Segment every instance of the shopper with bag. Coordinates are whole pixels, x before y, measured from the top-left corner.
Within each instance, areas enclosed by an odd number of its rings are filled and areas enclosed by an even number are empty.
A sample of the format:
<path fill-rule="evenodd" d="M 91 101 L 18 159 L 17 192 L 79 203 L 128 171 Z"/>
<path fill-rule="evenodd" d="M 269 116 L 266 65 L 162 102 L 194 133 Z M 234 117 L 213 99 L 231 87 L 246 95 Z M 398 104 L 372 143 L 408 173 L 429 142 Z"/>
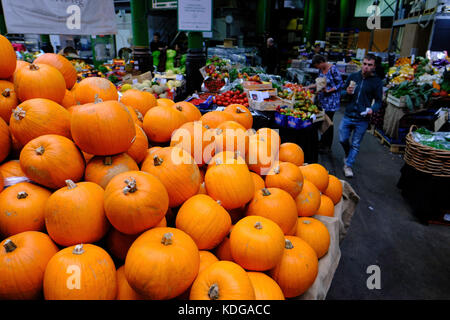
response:
<path fill-rule="evenodd" d="M 380 109 L 382 103 L 383 85 L 382 80 L 375 74 L 376 64 L 376 57 L 369 53 L 363 60 L 361 71 L 351 74 L 348 78 L 345 84 L 344 89 L 346 93 L 351 96 L 351 101 L 346 107 L 344 116 L 340 124 L 339 131 L 339 136 L 340 142 L 344 149 L 345 154 L 343 171 L 346 177 L 353 177 L 353 168 L 356 157 L 359 151 L 361 142 L 368 127 L 369 123 L 369 116 Z"/>

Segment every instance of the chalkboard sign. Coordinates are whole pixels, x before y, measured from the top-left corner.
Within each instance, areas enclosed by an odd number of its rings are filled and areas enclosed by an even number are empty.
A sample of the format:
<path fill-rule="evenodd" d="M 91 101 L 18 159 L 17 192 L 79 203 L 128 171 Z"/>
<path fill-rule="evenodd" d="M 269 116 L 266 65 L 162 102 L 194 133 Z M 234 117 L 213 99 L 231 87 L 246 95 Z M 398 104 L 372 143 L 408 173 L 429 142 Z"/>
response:
<path fill-rule="evenodd" d="M 435 28 L 434 32 L 432 36 L 430 50 L 433 51 L 450 51 L 450 41 L 449 43 L 450 35 L 450 19 L 441 19 L 437 18 L 435 21 Z"/>

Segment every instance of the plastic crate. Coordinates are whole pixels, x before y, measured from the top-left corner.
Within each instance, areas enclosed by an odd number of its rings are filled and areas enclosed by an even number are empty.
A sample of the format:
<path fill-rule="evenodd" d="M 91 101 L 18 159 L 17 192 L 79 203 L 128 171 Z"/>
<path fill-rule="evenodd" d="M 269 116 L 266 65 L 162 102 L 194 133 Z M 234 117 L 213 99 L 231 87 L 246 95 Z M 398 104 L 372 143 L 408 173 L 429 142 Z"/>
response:
<path fill-rule="evenodd" d="M 285 115 L 278 112 L 276 112 L 274 117 L 274 121 L 277 126 L 283 128 L 287 127 L 287 124 L 288 116 Z"/>
<path fill-rule="evenodd" d="M 312 121 L 310 120 L 305 120 L 303 121 L 302 119 L 291 116 L 288 116 L 287 119 L 287 127 L 293 129 L 297 130 L 301 129 L 306 128 L 312 125 Z"/>
<path fill-rule="evenodd" d="M 200 109 L 209 109 L 213 102 L 213 96 L 211 95 L 204 101 L 206 102 L 201 103 L 198 105 L 195 106 L 199 108 Z M 189 102 L 195 98 L 193 97 L 191 97 L 187 99 L 184 101 Z"/>

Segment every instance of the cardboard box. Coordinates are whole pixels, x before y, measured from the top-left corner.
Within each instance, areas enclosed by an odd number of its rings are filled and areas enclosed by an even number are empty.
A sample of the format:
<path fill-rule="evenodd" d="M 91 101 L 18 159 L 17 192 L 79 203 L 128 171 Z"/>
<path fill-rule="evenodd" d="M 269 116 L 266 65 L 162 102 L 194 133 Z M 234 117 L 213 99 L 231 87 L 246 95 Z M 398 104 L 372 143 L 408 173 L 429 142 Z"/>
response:
<path fill-rule="evenodd" d="M 283 99 L 277 98 L 276 100 L 272 101 L 266 101 L 258 102 L 251 99 L 249 99 L 249 107 L 252 109 L 260 111 L 275 111 L 278 106 L 283 106 L 287 105 L 285 101 Z"/>
<path fill-rule="evenodd" d="M 273 89 L 272 83 L 267 83 L 257 84 L 251 81 L 244 81 L 242 85 L 244 89 L 251 90 L 269 90 Z"/>
<path fill-rule="evenodd" d="M 123 77 L 122 83 L 124 84 L 128 84 L 141 83 L 145 80 L 152 80 L 152 75 L 151 71 L 149 71 L 142 74 L 135 76 L 130 75 L 132 74 L 128 74 Z"/>

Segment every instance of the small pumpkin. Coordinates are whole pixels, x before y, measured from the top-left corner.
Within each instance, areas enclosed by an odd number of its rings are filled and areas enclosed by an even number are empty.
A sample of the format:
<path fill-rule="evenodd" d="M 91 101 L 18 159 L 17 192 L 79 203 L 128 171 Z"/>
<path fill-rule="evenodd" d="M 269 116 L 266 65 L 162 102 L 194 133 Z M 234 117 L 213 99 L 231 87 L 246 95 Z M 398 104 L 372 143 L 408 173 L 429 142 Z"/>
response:
<path fill-rule="evenodd" d="M 333 175 L 329 175 L 329 182 L 327 187 L 323 194 L 329 197 L 332 201 L 334 205 L 338 204 L 341 201 L 343 192 L 343 188 L 342 183 L 338 178 Z"/>
<path fill-rule="evenodd" d="M 104 204 L 106 216 L 113 226 L 119 231 L 126 234 L 137 234 L 153 227 L 161 221 L 168 209 L 169 205 L 169 196 L 164 186 L 158 178 L 146 172 L 138 171 L 127 171 L 119 174 L 112 178 L 105 189 L 104 198 Z"/>
<path fill-rule="evenodd" d="M 321 195 L 319 190 L 313 183 L 306 179 L 304 179 L 303 187 L 301 192 L 295 199 L 297 206 L 298 216 L 311 216 L 316 214 L 320 206 L 321 202 Z"/>
<path fill-rule="evenodd" d="M 198 274 L 200 259 L 198 249 L 191 237 L 181 230 L 174 228 L 153 228 L 141 234 L 131 246 L 128 252 L 125 262 L 125 275 L 131 287 L 137 292 L 152 300 L 158 300 L 171 299 L 176 297 L 183 293 L 192 283 Z"/>
<path fill-rule="evenodd" d="M 44 208 L 47 200 L 52 193 L 46 189 L 34 184 L 27 182 L 21 182 L 11 186 L 0 193 L 0 233 L 5 237 L 11 236 L 26 231 L 43 231 L 45 223 L 44 220 Z"/>
<path fill-rule="evenodd" d="M 1 118 L 0 119 L 0 163 L 7 158 L 10 152 L 11 148 L 11 142 L 10 131 L 8 126 L 5 121 Z"/>
<path fill-rule="evenodd" d="M 212 111 L 205 113 L 200 119 L 203 125 L 207 126 L 212 129 L 216 129 L 220 124 L 226 121 L 234 121 L 234 119 L 233 115 L 227 112 L 219 111 Z"/>
<path fill-rule="evenodd" d="M 111 227 L 106 236 L 106 248 L 109 254 L 114 257 L 120 260 L 124 261 L 126 257 L 128 251 L 133 242 L 139 237 L 140 233 L 131 235 L 126 234 L 122 233 L 113 227 Z"/>
<path fill-rule="evenodd" d="M 200 120 L 200 119 L 202 115 L 199 109 L 193 104 L 189 102 L 185 101 L 181 101 L 170 106 L 172 108 L 174 108 L 182 112 L 185 116 L 188 122 L 196 121 Z"/>
<path fill-rule="evenodd" d="M 253 117 L 249 109 L 242 105 L 238 104 L 231 104 L 226 107 L 223 111 L 229 113 L 233 115 L 235 121 L 239 123 L 246 129 L 251 129 L 253 125 Z"/>
<path fill-rule="evenodd" d="M 64 246 L 70 246 L 76 243 L 93 243 L 103 238 L 106 234 L 110 225 L 105 215 L 104 206 L 104 190 L 96 184 L 91 182 L 80 182 L 76 184 L 70 180 L 66 180 L 67 186 L 55 191 L 48 199 L 45 205 L 45 226 L 50 237 L 58 244 Z"/>
<path fill-rule="evenodd" d="M 51 134 L 41 136 L 32 140 L 25 145 L 20 153 L 20 164 L 23 171 L 28 178 L 41 185 L 53 189 L 57 189 L 66 185 L 65 181 L 69 179 L 75 182 L 82 180 L 85 169 L 85 161 L 81 153 L 74 143 L 66 137 Z"/>
<path fill-rule="evenodd" d="M 190 293 L 190 300 L 255 300 L 255 293 L 249 277 L 246 271 L 236 263 L 228 261 L 219 261 L 214 263 L 202 271 L 197 277 L 192 285 Z"/>
<path fill-rule="evenodd" d="M 169 107 L 175 104 L 176 103 L 172 100 L 167 98 L 159 98 L 155 101 L 157 101 L 157 106 Z"/>
<path fill-rule="evenodd" d="M 247 166 L 244 158 L 242 157 L 240 152 L 236 151 L 221 151 L 217 153 L 215 153 L 215 154 L 208 163 L 207 170 L 217 165 L 223 164 L 227 164 L 244 165 L 247 169 Z"/>
<path fill-rule="evenodd" d="M 123 93 L 120 99 L 121 102 L 126 105 L 138 110 L 144 117 L 147 111 L 156 106 L 157 102 L 155 97 L 152 93 L 135 89 L 129 89 Z"/>
<path fill-rule="evenodd" d="M 269 275 L 277 282 L 286 298 L 291 298 L 299 296 L 308 290 L 314 282 L 318 273 L 318 258 L 313 248 L 305 241 L 295 236 L 286 236 L 285 243 L 285 248 L 281 259 L 275 267 L 269 271 Z"/>
<path fill-rule="evenodd" d="M 91 244 L 80 244 L 65 248 L 60 251 L 51 258 L 45 271 L 43 285 L 44 296 L 46 300 L 114 300 L 117 292 L 117 282 L 116 269 L 113 261 L 109 254 L 101 247 Z"/>
<path fill-rule="evenodd" d="M 217 202 L 207 195 L 195 195 L 187 200 L 180 208 L 176 217 L 176 228 L 184 231 L 193 239 L 200 250 L 207 250 L 212 249 L 220 243 L 228 233 L 231 226 L 231 218 L 227 211 Z"/>
<path fill-rule="evenodd" d="M 305 241 L 313 248 L 317 255 L 318 259 L 322 258 L 328 251 L 330 244 L 330 235 L 328 230 L 326 226 L 319 220 L 314 218 L 306 217 L 298 218 L 297 230 L 295 235 Z"/>
<path fill-rule="evenodd" d="M 66 84 L 66 88 L 70 90 L 77 81 L 77 71 L 74 66 L 67 58 L 62 55 L 53 53 L 44 53 L 35 59 L 33 63 L 36 64 L 47 64 L 57 69 L 63 76 Z"/>
<path fill-rule="evenodd" d="M 12 76 L 15 70 L 16 66 L 16 60 L 17 60 L 15 51 L 11 43 L 7 38 L 0 34 L 0 51 L 2 55 L 2 58 L 0 62 L 0 79 L 6 79 Z"/>
<path fill-rule="evenodd" d="M 174 147 L 175 146 L 179 147 L 183 149 L 187 152 L 191 154 L 197 164 L 200 166 L 204 165 L 210 158 L 205 152 L 206 149 L 210 142 L 206 138 L 207 127 L 202 126 L 201 122 L 198 121 L 183 123 L 178 129 L 175 129 L 172 135 L 170 142 L 170 146 Z"/>
<path fill-rule="evenodd" d="M 290 194 L 293 198 L 297 197 L 300 193 L 303 187 L 303 182 L 304 178 L 302 173 L 298 166 L 288 162 L 280 162 L 275 164 L 273 168 L 270 170 L 265 178 L 265 185 L 269 188 L 279 188 L 284 190 Z"/>
<path fill-rule="evenodd" d="M 329 176 L 328 172 L 325 167 L 319 164 L 315 163 L 306 165 L 298 167 L 300 168 L 305 179 L 306 179 L 311 182 L 317 187 L 320 192 L 324 193 L 328 186 L 329 182 Z"/>
<path fill-rule="evenodd" d="M 153 142 L 160 143 L 169 142 L 171 138 L 173 132 L 187 122 L 189 121 L 184 114 L 180 111 L 175 108 L 158 106 L 153 108 L 152 108 L 145 114 L 143 122 L 143 128 L 149 140 Z"/>
<path fill-rule="evenodd" d="M 234 261 L 231 252 L 230 242 L 230 238 L 228 236 L 223 239 L 223 241 L 213 250 L 214 254 L 218 257 L 220 261 Z"/>
<path fill-rule="evenodd" d="M 129 284 L 125 276 L 124 268 L 123 264 L 121 267 L 117 269 L 117 289 L 116 300 L 144 300 L 145 298 L 137 293 Z"/>
<path fill-rule="evenodd" d="M 74 94 L 76 102 L 82 105 L 89 103 L 94 103 L 96 99 L 100 99 L 104 101 L 113 100 L 118 101 L 118 94 L 117 89 L 113 83 L 106 78 L 98 77 L 88 77 L 83 79 L 74 86 L 72 90 Z"/>
<path fill-rule="evenodd" d="M 262 176 L 267 175 L 271 168 L 275 165 L 276 161 L 277 153 L 277 149 L 273 148 L 271 142 L 264 137 L 257 134 L 249 136 L 249 144 L 248 151 L 246 155 L 246 161 L 250 170 Z"/>
<path fill-rule="evenodd" d="M 8 125 L 10 120 L 13 109 L 17 107 L 18 103 L 19 103 L 14 89 L 14 84 L 8 81 L 0 80 L 0 116 Z"/>
<path fill-rule="evenodd" d="M 124 104 L 122 103 L 127 109 L 129 112 L 133 120 L 139 127 L 143 128 L 143 120 L 144 118 L 140 111 Z"/>
<path fill-rule="evenodd" d="M 235 121 L 225 121 L 217 126 L 217 134 L 215 137 L 215 145 L 216 153 L 223 151 L 227 151 L 238 152 L 243 156 L 245 155 L 248 149 L 249 143 L 249 136 L 246 130 L 242 125 Z"/>
<path fill-rule="evenodd" d="M 284 162 L 288 162 L 292 163 L 297 166 L 302 166 L 304 162 L 304 153 L 302 148 L 298 145 L 294 143 L 289 142 L 285 142 L 280 145 L 279 154 L 279 161 Z"/>
<path fill-rule="evenodd" d="M 5 162 L 0 165 L 0 174 L 2 174 L 3 178 L 18 177 L 25 177 L 25 173 L 22 171 L 19 160 L 11 160 L 6 162 Z"/>
<path fill-rule="evenodd" d="M 200 259 L 199 270 L 199 274 L 208 267 L 214 263 L 219 261 L 219 260 L 214 254 L 209 251 L 204 250 L 200 250 L 199 253 Z"/>
<path fill-rule="evenodd" d="M 29 66 L 30 64 L 29 62 L 22 60 L 17 60 L 16 62 L 16 66 L 15 70 L 13 74 L 8 80 L 9 81 L 13 83 L 14 81 L 14 77 L 18 70 L 22 68 L 23 67 Z"/>
<path fill-rule="evenodd" d="M 75 97 L 72 91 L 66 89 L 64 98 L 63 99 L 61 103 L 61 104 L 64 108 L 68 109 L 72 107 L 77 106 L 77 101 L 76 103 Z"/>
<path fill-rule="evenodd" d="M 35 231 L 26 231 L 4 239 L 0 244 L 0 300 L 28 300 L 41 298 L 44 275 L 47 265 L 51 258 L 58 252 L 58 248 L 52 241 L 47 234 Z"/>
<path fill-rule="evenodd" d="M 127 154 L 131 156 L 136 162 L 138 164 L 142 163 L 142 162 L 145 158 L 147 156 L 147 152 L 149 147 L 149 144 L 148 139 L 143 129 L 137 124 L 135 124 L 136 136 L 136 138 L 129 149 L 128 148 Z"/>
<path fill-rule="evenodd" d="M 316 213 L 318 215 L 325 216 L 334 217 L 334 204 L 332 200 L 327 196 L 323 194 L 321 194 L 320 206 L 319 207 Z"/>
<path fill-rule="evenodd" d="M 252 177 L 254 181 L 255 192 L 256 192 L 266 187 L 264 179 L 261 176 L 254 172 L 251 172 Z"/>
<path fill-rule="evenodd" d="M 255 300 L 286 300 L 281 289 L 277 283 L 270 277 L 266 274 L 261 272 L 248 271 L 247 273 L 249 277 L 255 292 Z"/>

